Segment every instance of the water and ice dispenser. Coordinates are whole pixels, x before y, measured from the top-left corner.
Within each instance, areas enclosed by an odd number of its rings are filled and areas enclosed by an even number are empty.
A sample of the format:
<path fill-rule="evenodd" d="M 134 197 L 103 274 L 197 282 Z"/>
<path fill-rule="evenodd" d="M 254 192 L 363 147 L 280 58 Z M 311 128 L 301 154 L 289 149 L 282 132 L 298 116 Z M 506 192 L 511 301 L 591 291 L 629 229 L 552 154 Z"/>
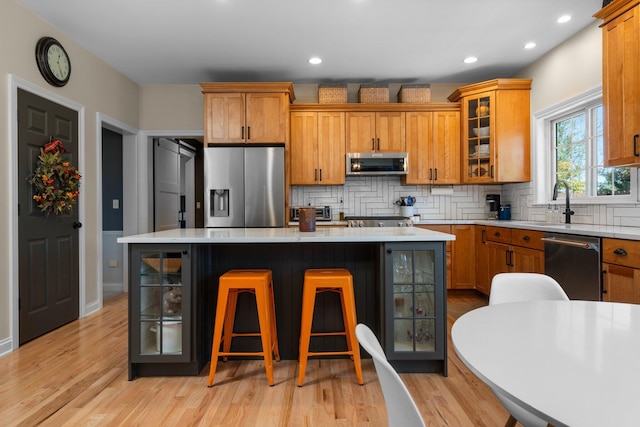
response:
<path fill-rule="evenodd" d="M 211 189 L 210 192 L 210 217 L 229 217 L 229 189 Z"/>

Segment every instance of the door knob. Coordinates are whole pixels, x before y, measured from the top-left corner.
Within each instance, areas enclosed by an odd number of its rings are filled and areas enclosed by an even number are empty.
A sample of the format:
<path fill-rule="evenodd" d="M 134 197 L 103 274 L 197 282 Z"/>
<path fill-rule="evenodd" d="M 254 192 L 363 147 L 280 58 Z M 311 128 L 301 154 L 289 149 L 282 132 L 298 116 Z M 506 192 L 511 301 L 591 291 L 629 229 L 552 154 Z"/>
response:
<path fill-rule="evenodd" d="M 72 226 L 73 226 L 74 229 L 78 229 L 82 227 L 82 223 L 77 221 L 74 221 Z"/>

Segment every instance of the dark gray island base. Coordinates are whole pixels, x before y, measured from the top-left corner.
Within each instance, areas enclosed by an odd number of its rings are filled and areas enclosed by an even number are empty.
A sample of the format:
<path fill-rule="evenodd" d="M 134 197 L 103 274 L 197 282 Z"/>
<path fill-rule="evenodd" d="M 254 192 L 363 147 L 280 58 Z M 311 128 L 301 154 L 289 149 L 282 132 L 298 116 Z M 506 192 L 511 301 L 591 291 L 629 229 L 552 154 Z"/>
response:
<path fill-rule="evenodd" d="M 397 236 L 397 231 L 385 237 L 379 233 L 368 241 L 352 233 L 331 232 L 325 233 L 304 233 L 300 239 L 297 230 L 283 229 L 286 239 L 249 235 L 241 239 L 229 238 L 222 242 L 206 241 L 197 238 L 169 239 L 166 232 L 121 238 L 121 242 L 129 244 L 129 379 L 142 376 L 198 375 L 210 360 L 213 326 L 219 276 L 231 269 L 265 268 L 273 271 L 278 339 L 282 359 L 296 360 L 298 355 L 304 270 L 311 268 L 347 268 L 353 276 L 358 321 L 371 327 L 381 339 L 389 360 L 399 372 L 440 372 L 447 375 L 446 350 L 446 313 L 445 242 L 454 236 L 413 228 L 409 234 Z M 313 324 L 314 330 L 339 330 L 343 327 L 339 297 L 331 292 L 317 295 Z M 234 329 L 239 332 L 259 331 L 254 296 L 240 293 Z M 347 349 L 344 337 L 319 337 L 312 339 L 310 350 Z M 260 348 L 259 337 L 233 340 L 233 350 L 255 351 Z M 166 299 L 179 292 L 181 300 L 171 311 Z M 207 240 L 215 240 L 209 231 Z"/>

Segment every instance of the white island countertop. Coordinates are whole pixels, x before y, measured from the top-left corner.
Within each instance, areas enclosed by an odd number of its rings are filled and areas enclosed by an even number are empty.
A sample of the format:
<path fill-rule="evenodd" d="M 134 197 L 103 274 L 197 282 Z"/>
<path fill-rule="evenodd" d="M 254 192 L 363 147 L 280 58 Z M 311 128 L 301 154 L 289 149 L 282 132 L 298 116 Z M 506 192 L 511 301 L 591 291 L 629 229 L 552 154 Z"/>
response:
<path fill-rule="evenodd" d="M 316 227 L 316 232 L 302 232 L 297 228 L 193 228 L 169 230 L 121 237 L 117 239 L 117 243 L 198 243 L 202 244 L 213 243 L 217 244 L 246 243 L 258 244 L 263 243 L 320 243 L 343 242 L 355 243 L 364 242 L 420 242 L 451 241 L 456 239 L 454 235 L 413 227 L 371 227 L 359 228 L 337 227 Z"/>

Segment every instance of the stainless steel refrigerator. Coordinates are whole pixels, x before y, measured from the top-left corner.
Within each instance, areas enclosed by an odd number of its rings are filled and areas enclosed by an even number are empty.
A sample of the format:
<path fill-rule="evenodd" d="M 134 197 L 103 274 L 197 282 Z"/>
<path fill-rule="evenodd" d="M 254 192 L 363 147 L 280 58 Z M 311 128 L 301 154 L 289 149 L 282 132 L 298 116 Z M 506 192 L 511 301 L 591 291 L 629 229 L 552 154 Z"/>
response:
<path fill-rule="evenodd" d="M 256 146 L 235 146 L 206 147 L 204 155 L 205 203 L 205 227 L 285 227 L 285 214 L 284 145 Z"/>

